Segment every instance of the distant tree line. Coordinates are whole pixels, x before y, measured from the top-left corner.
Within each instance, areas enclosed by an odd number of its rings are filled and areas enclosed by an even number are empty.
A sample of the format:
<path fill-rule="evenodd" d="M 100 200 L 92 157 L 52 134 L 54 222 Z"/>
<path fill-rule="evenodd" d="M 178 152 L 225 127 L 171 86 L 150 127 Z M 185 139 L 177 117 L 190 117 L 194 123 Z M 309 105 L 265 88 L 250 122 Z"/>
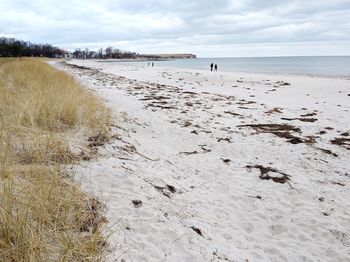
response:
<path fill-rule="evenodd" d="M 110 46 L 105 49 L 101 48 L 97 51 L 90 51 L 88 48 L 84 49 L 77 48 L 74 52 L 69 52 L 49 44 L 34 44 L 28 41 L 24 41 L 13 38 L 0 37 L 0 57 L 38 57 L 61 58 L 63 57 L 68 58 L 91 59 L 95 58 L 104 59 L 112 58 L 119 59 L 127 59 L 141 57 L 138 53 L 120 50 L 121 49 L 116 49 Z"/>
<path fill-rule="evenodd" d="M 79 48 L 75 50 L 72 54 L 74 58 L 88 59 L 91 58 L 98 58 L 102 59 L 113 58 L 118 59 L 135 58 L 139 56 L 136 52 L 123 51 L 119 49 L 116 49 L 112 47 L 108 47 L 104 49 L 100 48 L 97 52 L 95 51 L 91 51 L 87 48 L 83 50 Z"/>
<path fill-rule="evenodd" d="M 64 51 L 60 49 L 49 44 L 34 44 L 30 42 L 26 41 L 18 40 L 14 38 L 10 38 L 0 37 L 0 57 L 21 57 L 25 56 L 30 57 L 30 56 L 37 57 L 59 57 L 63 55 Z"/>

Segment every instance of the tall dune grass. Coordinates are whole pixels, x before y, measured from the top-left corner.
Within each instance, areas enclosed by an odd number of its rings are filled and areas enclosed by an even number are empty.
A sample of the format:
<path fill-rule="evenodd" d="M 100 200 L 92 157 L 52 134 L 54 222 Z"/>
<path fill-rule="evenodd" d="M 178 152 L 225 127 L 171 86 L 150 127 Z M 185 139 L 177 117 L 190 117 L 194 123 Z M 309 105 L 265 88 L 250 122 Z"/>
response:
<path fill-rule="evenodd" d="M 109 112 L 99 100 L 76 83 L 73 78 L 51 67 L 46 63 L 38 59 L 0 59 L 0 261 L 100 261 L 106 241 L 103 232 L 103 206 L 99 201 L 83 193 L 73 181 L 73 174 L 66 172 L 66 164 L 72 164 L 79 160 L 78 156 L 71 152 L 68 142 L 74 142 L 69 135 L 75 129 L 87 130 L 92 134 L 108 136 Z"/>

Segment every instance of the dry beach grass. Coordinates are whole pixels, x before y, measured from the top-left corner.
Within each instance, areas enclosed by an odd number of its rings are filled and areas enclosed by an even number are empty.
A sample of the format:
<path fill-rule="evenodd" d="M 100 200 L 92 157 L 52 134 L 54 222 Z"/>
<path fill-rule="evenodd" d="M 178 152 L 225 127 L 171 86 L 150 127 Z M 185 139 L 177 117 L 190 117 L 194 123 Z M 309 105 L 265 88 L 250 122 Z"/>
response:
<path fill-rule="evenodd" d="M 73 175 L 67 166 L 79 162 L 80 156 L 69 148 L 71 143 L 81 143 L 74 140 L 73 132 L 83 132 L 86 136 L 93 135 L 108 136 L 109 112 L 98 99 L 86 91 L 75 82 L 73 78 L 60 71 L 53 68 L 40 59 L 0 59 L 0 224 L 0 261 L 95 261 L 101 258 L 106 241 L 103 231 L 103 205 L 97 200 L 81 191 L 79 185 L 73 182 Z"/>

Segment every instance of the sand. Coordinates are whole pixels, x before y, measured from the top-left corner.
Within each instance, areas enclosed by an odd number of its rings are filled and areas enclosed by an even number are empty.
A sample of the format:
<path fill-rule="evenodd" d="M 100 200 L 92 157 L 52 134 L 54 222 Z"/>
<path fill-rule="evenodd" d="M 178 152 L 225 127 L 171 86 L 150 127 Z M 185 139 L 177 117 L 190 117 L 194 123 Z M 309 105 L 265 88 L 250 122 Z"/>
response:
<path fill-rule="evenodd" d="M 77 172 L 84 188 L 106 201 L 111 232 L 110 243 L 111 254 L 107 258 L 111 261 L 335 261 L 350 261 L 350 113 L 350 80 L 310 76 L 261 74 L 147 67 L 85 60 L 70 60 L 71 66 L 55 62 L 54 66 L 65 70 L 104 99 L 114 114 L 113 140 L 98 149 L 99 157 L 82 163 Z"/>

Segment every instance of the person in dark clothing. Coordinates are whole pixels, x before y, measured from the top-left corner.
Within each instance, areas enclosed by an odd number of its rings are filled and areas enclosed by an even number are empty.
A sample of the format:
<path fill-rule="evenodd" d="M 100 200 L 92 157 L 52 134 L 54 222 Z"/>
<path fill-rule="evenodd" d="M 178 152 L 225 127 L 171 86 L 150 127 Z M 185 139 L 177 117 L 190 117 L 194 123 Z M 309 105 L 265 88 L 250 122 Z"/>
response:
<path fill-rule="evenodd" d="M 153 68 L 154 64 L 152 61 L 152 66 Z"/>
<path fill-rule="evenodd" d="M 211 71 L 213 71 L 213 63 L 210 64 Z"/>
<path fill-rule="evenodd" d="M 214 71 L 217 71 L 218 67 L 217 64 L 215 64 Z"/>

